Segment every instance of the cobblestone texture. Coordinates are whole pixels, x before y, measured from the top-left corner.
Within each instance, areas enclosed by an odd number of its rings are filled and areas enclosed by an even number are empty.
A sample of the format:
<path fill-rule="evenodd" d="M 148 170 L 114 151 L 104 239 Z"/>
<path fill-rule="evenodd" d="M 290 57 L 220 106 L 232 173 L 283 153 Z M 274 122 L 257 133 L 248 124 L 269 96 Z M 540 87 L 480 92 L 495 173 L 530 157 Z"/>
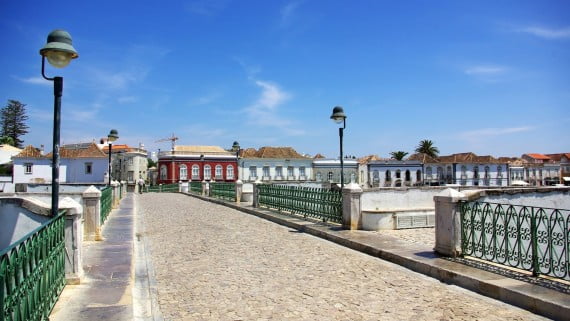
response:
<path fill-rule="evenodd" d="M 385 230 L 371 233 L 379 233 L 385 235 L 391 236 L 405 241 L 413 243 L 418 243 L 423 244 L 431 248 L 435 247 L 435 228 L 418 228 L 416 229 L 411 229 L 389 230 Z"/>
<path fill-rule="evenodd" d="M 179 194 L 151 194 L 139 196 L 138 212 L 144 214 L 145 224 L 143 235 L 150 240 L 151 254 L 156 274 L 160 307 L 165 320 L 412 320 L 543 320 L 539 316 L 407 270 L 401 267 L 244 213 Z"/>

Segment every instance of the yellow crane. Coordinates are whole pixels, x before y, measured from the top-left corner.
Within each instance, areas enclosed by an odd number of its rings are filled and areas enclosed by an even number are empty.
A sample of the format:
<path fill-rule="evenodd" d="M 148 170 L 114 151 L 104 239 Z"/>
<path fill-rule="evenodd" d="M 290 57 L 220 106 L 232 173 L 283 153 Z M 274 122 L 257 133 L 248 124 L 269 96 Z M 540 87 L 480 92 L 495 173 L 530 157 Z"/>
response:
<path fill-rule="evenodd" d="M 171 141 L 172 151 L 176 150 L 175 149 L 175 146 L 176 142 L 179 138 L 175 136 L 174 132 L 171 137 L 166 138 L 155 141 L 155 143 L 157 143 L 167 141 Z"/>

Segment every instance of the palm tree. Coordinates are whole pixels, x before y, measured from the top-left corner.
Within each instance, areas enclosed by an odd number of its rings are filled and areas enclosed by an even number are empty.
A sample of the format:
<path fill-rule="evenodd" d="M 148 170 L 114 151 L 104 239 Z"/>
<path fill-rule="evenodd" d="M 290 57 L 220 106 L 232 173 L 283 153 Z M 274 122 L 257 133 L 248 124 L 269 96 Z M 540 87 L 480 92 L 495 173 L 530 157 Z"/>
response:
<path fill-rule="evenodd" d="M 433 158 L 437 157 L 439 152 L 438 148 L 434 146 L 434 143 L 430 140 L 420 140 L 419 144 L 415 150 L 415 152 L 419 153 L 423 153 Z"/>
<path fill-rule="evenodd" d="M 399 161 L 403 160 L 403 158 L 409 153 L 402 151 L 394 151 L 396 152 L 391 152 L 390 154 L 392 158 Z"/>

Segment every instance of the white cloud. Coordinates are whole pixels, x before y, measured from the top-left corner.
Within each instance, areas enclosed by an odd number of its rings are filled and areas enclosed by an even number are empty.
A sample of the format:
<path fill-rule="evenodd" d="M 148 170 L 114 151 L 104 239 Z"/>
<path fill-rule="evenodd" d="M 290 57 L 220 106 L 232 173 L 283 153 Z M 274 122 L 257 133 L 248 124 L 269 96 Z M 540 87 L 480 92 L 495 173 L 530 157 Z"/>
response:
<path fill-rule="evenodd" d="M 273 110 L 279 105 L 283 103 L 290 98 L 289 94 L 283 91 L 276 85 L 268 82 L 262 81 L 255 81 L 256 85 L 262 88 L 262 92 L 261 96 L 257 101 L 254 106 L 254 108 Z"/>
<path fill-rule="evenodd" d="M 486 128 L 469 131 L 464 132 L 460 133 L 460 136 L 467 139 L 475 139 L 479 138 L 499 136 L 530 131 L 534 129 L 534 127 L 526 126 L 520 126 L 522 127 L 498 128 Z"/>
<path fill-rule="evenodd" d="M 137 101 L 138 100 L 137 97 L 133 96 L 123 96 L 118 98 L 117 101 L 122 104 L 133 103 Z"/>
<path fill-rule="evenodd" d="M 41 85 L 48 86 L 53 86 L 53 82 L 47 80 L 42 77 L 39 76 L 35 77 L 22 78 L 17 76 L 13 76 L 15 79 L 25 83 Z"/>
<path fill-rule="evenodd" d="M 287 3 L 281 10 L 280 14 L 281 18 L 281 26 L 284 27 L 290 25 L 296 10 L 302 2 L 300 1 L 294 1 Z"/>
<path fill-rule="evenodd" d="M 464 70 L 465 74 L 470 75 L 496 75 L 505 73 L 508 69 L 506 67 L 494 65 L 478 65 L 474 66 L 471 66 Z"/>
<path fill-rule="evenodd" d="M 553 29 L 541 27 L 534 26 L 530 27 L 519 29 L 520 32 L 524 32 L 538 37 L 549 39 L 570 39 L 570 27 L 566 27 L 557 29 Z"/>

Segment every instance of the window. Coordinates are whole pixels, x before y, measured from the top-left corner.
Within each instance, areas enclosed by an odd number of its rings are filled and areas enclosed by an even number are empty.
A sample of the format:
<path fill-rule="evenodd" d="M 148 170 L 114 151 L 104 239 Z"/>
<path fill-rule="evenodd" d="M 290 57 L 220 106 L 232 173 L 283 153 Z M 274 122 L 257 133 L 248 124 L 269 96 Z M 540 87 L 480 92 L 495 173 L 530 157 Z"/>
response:
<path fill-rule="evenodd" d="M 250 166 L 249 169 L 249 173 L 251 174 L 249 174 L 251 178 L 257 178 L 257 170 L 256 166 Z"/>
<path fill-rule="evenodd" d="M 24 166 L 24 173 L 27 174 L 32 174 L 33 163 L 25 163 Z"/>
<path fill-rule="evenodd" d="M 287 169 L 287 173 L 288 177 L 293 177 L 294 175 L 294 167 L 290 166 Z"/>
<path fill-rule="evenodd" d="M 223 179 L 223 167 L 220 165 L 216 165 L 215 168 L 215 178 L 218 179 Z"/>
<path fill-rule="evenodd" d="M 210 180 L 211 178 L 211 166 L 209 165 L 205 165 L 204 168 L 204 180 Z"/>
<path fill-rule="evenodd" d="M 446 177 L 447 183 L 452 183 L 453 176 L 452 172 L 452 168 L 451 166 L 447 166 L 447 168 Z"/>
<path fill-rule="evenodd" d="M 269 179 L 270 175 L 270 170 L 269 166 L 264 166 L 262 170 L 263 172 L 263 177 L 268 177 Z"/>
<path fill-rule="evenodd" d="M 333 181 L 333 172 L 331 171 L 332 172 L 328 172 L 328 181 Z"/>
<path fill-rule="evenodd" d="M 322 175 L 319 171 L 316 175 L 316 180 L 319 182 L 323 181 L 322 180 Z"/>
<path fill-rule="evenodd" d="M 388 169 L 385 173 L 385 180 L 386 182 L 390 182 L 391 180 L 391 171 L 389 170 Z"/>
<path fill-rule="evenodd" d="M 187 166 L 183 164 L 184 165 L 180 165 L 179 172 L 179 179 L 182 180 L 186 180 L 188 179 L 188 175 Z"/>
<path fill-rule="evenodd" d="M 133 157 L 129 157 L 127 162 L 129 166 L 130 165 L 133 165 Z"/>
<path fill-rule="evenodd" d="M 199 174 L 199 166 L 195 164 L 195 165 L 192 166 L 192 180 L 198 180 L 200 179 Z"/>
<path fill-rule="evenodd" d="M 439 166 L 438 168 L 437 166 L 437 175 L 438 181 L 443 182 L 444 180 L 444 176 L 443 167 Z"/>
<path fill-rule="evenodd" d="M 417 182 L 421 182 L 422 180 L 422 175 L 421 170 L 417 170 L 416 173 L 416 180 Z"/>
<path fill-rule="evenodd" d="M 351 183 L 355 183 L 356 177 L 355 173 L 354 172 L 350 174 L 350 177 Z"/>
<path fill-rule="evenodd" d="M 226 169 L 226 179 L 234 179 L 234 167 L 232 165 L 228 165 Z"/>
<path fill-rule="evenodd" d="M 134 180 L 134 171 L 128 171 L 127 174 L 127 181 L 129 182 L 133 182 Z M 165 180 L 166 179 L 166 175 L 163 179 Z"/>
<path fill-rule="evenodd" d="M 432 169 L 431 167 L 427 167 L 426 170 L 426 177 L 427 179 L 431 179 L 432 177 Z"/>
<path fill-rule="evenodd" d="M 167 178 L 167 169 L 166 165 L 162 165 L 160 168 L 160 179 L 162 180 L 166 180 Z"/>
<path fill-rule="evenodd" d="M 283 175 L 283 170 L 282 166 L 277 166 L 276 169 L 276 176 L 278 177 L 282 177 Z"/>
<path fill-rule="evenodd" d="M 396 172 L 396 178 L 399 179 L 401 178 L 401 172 L 402 171 L 398 170 Z"/>
<path fill-rule="evenodd" d="M 378 170 L 374 170 L 372 174 L 373 185 L 374 184 L 378 184 L 379 182 L 379 172 Z"/>
<path fill-rule="evenodd" d="M 305 172 L 305 167 L 300 167 L 299 170 L 299 174 L 300 176 L 304 176 L 306 175 Z"/>
<path fill-rule="evenodd" d="M 502 166 L 498 165 L 500 166 L 497 166 L 497 185 L 501 186 L 502 184 L 502 179 L 503 175 L 502 170 Z"/>
<path fill-rule="evenodd" d="M 466 185 L 467 175 L 467 169 L 465 165 L 462 165 L 461 168 L 461 185 Z"/>
<path fill-rule="evenodd" d="M 479 168 L 478 166 L 474 166 L 473 171 L 473 185 L 478 186 L 479 184 L 479 180 L 478 182 L 479 176 Z"/>
<path fill-rule="evenodd" d="M 411 180 L 411 175 L 409 170 L 406 170 L 405 173 L 405 180 L 406 182 L 410 182 Z"/>
<path fill-rule="evenodd" d="M 489 166 L 485 166 L 484 169 L 484 185 L 488 186 L 489 184 L 490 186 L 490 170 Z"/>
<path fill-rule="evenodd" d="M 86 163 L 85 164 L 85 174 L 87 175 L 91 175 L 92 173 L 92 163 L 90 162 Z"/>

